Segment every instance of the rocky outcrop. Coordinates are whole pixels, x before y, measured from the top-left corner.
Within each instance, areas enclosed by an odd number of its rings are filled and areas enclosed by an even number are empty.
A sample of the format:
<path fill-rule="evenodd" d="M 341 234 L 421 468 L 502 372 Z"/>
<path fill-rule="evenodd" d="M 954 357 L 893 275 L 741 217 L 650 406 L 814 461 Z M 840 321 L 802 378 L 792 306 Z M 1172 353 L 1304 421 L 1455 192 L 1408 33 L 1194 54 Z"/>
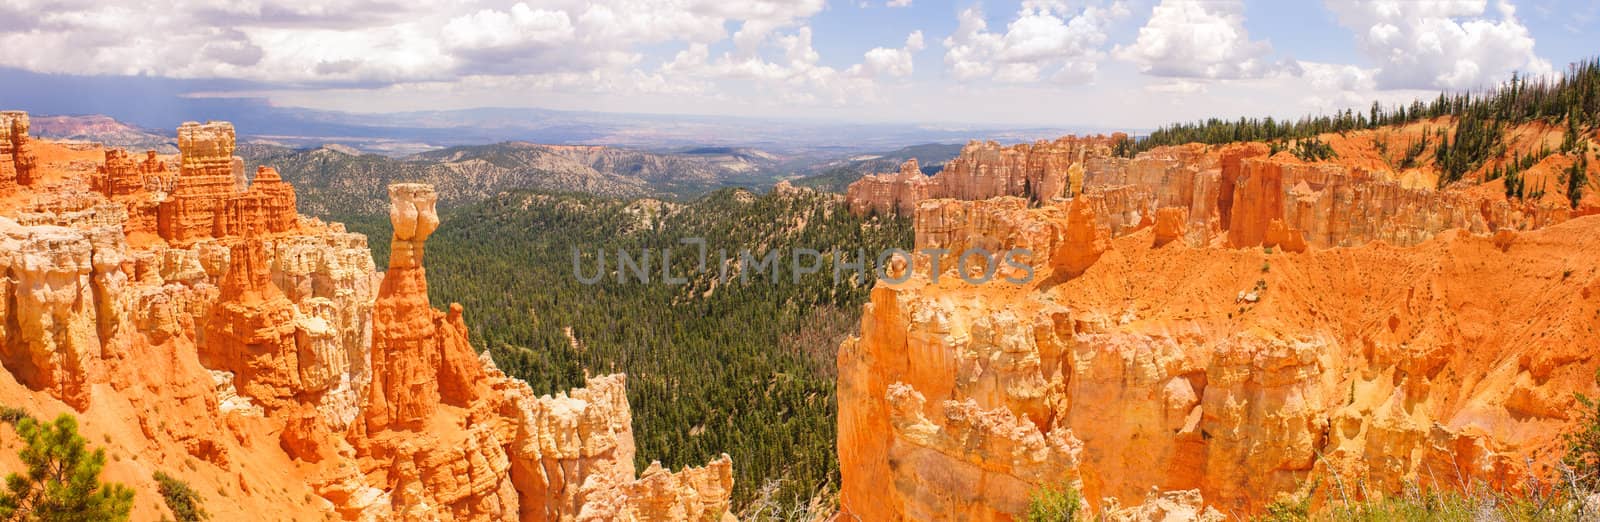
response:
<path fill-rule="evenodd" d="M 188 122 L 179 127 L 178 134 L 181 162 L 173 193 L 161 205 L 159 223 L 161 237 L 181 245 L 197 239 L 213 237 L 217 227 L 218 216 L 226 213 L 226 202 L 236 189 L 232 168 L 233 164 L 234 132 L 231 124 Z"/>
<path fill-rule="evenodd" d="M 226 122 L 195 123 L 187 122 L 178 129 L 181 164 L 178 174 L 171 182 L 171 194 L 158 193 L 158 233 L 166 242 L 183 247 L 202 239 L 253 234 L 280 233 L 292 230 L 297 224 L 294 191 L 269 166 L 258 170 L 256 183 L 250 185 L 244 173 L 242 159 L 233 155 L 235 135 L 232 125 Z"/>
<path fill-rule="evenodd" d="M 1126 134 L 1118 133 L 1109 136 L 1099 135 L 1083 137 L 1069 136 L 1050 142 L 1041 140 L 1036 143 L 1004 147 L 995 142 L 971 142 L 935 176 L 924 176 L 914 158 L 902 164 L 898 173 L 865 176 L 847 187 L 847 197 L 852 213 L 859 215 L 877 214 L 911 216 L 919 203 L 927 199 L 942 198 L 977 200 L 1003 196 L 1017 196 L 1032 202 L 1050 202 L 1056 198 L 1082 192 L 1085 177 L 1084 162 L 1109 156 L 1117 143 L 1127 140 Z"/>
<path fill-rule="evenodd" d="M 33 185 L 20 185 L 0 209 L 0 363 L 0 400 L 45 417 L 73 411 L 87 435 L 108 445 L 107 474 L 140 490 L 140 498 L 159 498 L 149 470 L 158 468 L 203 488 L 228 492 L 205 506 L 219 519 L 244 519 L 268 512 L 305 520 L 611 520 L 718 519 L 727 516 L 732 483 L 730 458 L 672 473 L 655 464 L 636 477 L 632 423 L 623 375 L 595 377 L 583 388 L 542 398 L 474 352 L 467 339 L 466 313 L 458 304 L 441 311 L 428 306 L 423 244 L 438 222 L 431 186 L 394 186 L 392 257 L 380 283 L 365 236 L 294 213 L 294 189 L 265 167 L 242 189 L 233 157 L 231 124 L 187 124 L 179 131 L 183 167 L 173 176 L 155 154 L 138 163 L 120 151 L 106 152 L 99 167 L 51 162 Z M 139 503 L 134 518 L 156 520 L 158 504 Z"/>
<path fill-rule="evenodd" d="M 14 193 L 19 186 L 32 185 L 36 176 L 36 159 L 32 148 L 29 133 L 30 121 L 27 113 L 16 111 L 0 111 L 0 197 Z"/>
<path fill-rule="evenodd" d="M 96 174 L 91 180 L 91 189 L 111 199 L 126 199 L 143 191 L 159 191 L 167 182 L 167 172 L 165 163 L 158 158 L 155 151 L 147 151 L 145 160 L 138 162 L 123 149 L 106 149 L 104 163 L 98 167 Z"/>
<path fill-rule="evenodd" d="M 1179 240 L 1187 241 L 1189 224 L 1188 209 L 1180 207 L 1169 207 L 1159 209 L 1156 215 L 1154 233 L 1155 237 L 1154 246 L 1161 246 Z"/>
<path fill-rule="evenodd" d="M 1234 196 L 1229 245 L 1252 246 L 1261 244 L 1272 221 L 1280 219 L 1291 232 L 1298 233 L 1309 246 L 1320 248 L 1358 245 L 1376 240 L 1399 246 L 1417 245 L 1448 229 L 1460 229 L 1475 233 L 1488 233 L 1500 228 L 1526 229 L 1543 227 L 1572 217 L 1569 211 L 1535 201 L 1511 203 L 1493 194 L 1458 189 L 1438 190 L 1404 188 L 1399 182 L 1382 180 L 1363 170 L 1329 164 L 1311 165 L 1253 158 L 1245 161 Z"/>
<path fill-rule="evenodd" d="M 1508 237 L 1445 229 L 1408 247 L 1306 248 L 1281 220 L 1269 221 L 1260 234 L 1278 249 L 1230 249 L 1220 242 L 1180 241 L 1196 221 L 1182 208 L 1159 209 L 1150 228 L 1133 227 L 1114 239 L 1092 197 L 1031 209 L 1015 199 L 922 202 L 915 221 L 919 249 L 925 245 L 1053 246 L 1053 253 L 1032 260 L 1037 277 L 1024 286 L 997 280 L 978 285 L 947 277 L 934 284 L 920 271 L 904 284 L 879 283 L 863 313 L 861 336 L 843 342 L 838 355 L 839 451 L 844 516 L 870 520 L 1007 520 L 1022 514 L 1029 495 L 1043 487 L 1073 486 L 1091 506 L 1117 519 L 1208 518 L 1254 514 L 1281 495 L 1312 494 L 1325 503 L 1333 475 L 1368 488 L 1350 495 L 1399 493 L 1409 483 L 1453 488 L 1467 482 L 1514 489 L 1529 476 L 1549 473 L 1571 423 L 1572 392 L 1594 393 L 1599 347 L 1583 318 L 1600 315 L 1600 266 L 1584 254 L 1600 247 L 1600 217 L 1587 217 Z M 1236 200 L 1233 216 L 1252 215 L 1260 201 Z M 1239 187 L 1255 187 L 1253 168 L 1247 158 Z"/>
<path fill-rule="evenodd" d="M 1056 273 L 1069 277 L 1075 277 L 1094 264 L 1110 246 L 1111 234 L 1109 228 L 1097 221 L 1094 207 L 1084 200 L 1074 200 L 1068 207 L 1068 214 L 1062 237 L 1050 259 L 1050 266 Z"/>
<path fill-rule="evenodd" d="M 936 177 L 931 178 L 923 174 L 917 161 L 913 158 L 903 163 L 897 173 L 889 174 L 869 175 L 847 186 L 847 198 L 852 213 L 858 215 L 910 215 L 919 201 L 936 197 L 943 193 L 942 182 Z"/>
<path fill-rule="evenodd" d="M 363 409 L 365 421 L 349 439 L 358 457 L 376 467 L 361 477 L 334 475 L 321 489 L 336 504 L 353 483 L 388 481 L 392 487 L 365 486 L 386 491 L 384 501 L 337 508 L 360 517 L 523 520 L 665 520 L 688 514 L 698 519 L 719 519 L 727 513 L 732 483 L 730 462 L 726 457 L 704 469 L 687 469 L 674 476 L 656 465 L 635 479 L 633 435 L 623 376 L 617 375 L 590 379 L 587 387 L 556 396 L 536 397 L 526 383 L 505 377 L 487 356 L 477 358 L 469 345 L 461 306 L 453 303 L 447 313 L 430 308 L 423 264 L 426 239 L 439 225 L 432 185 L 398 184 L 390 186 L 393 233 L 390 261 L 374 307 L 371 384 Z"/>
<path fill-rule="evenodd" d="M 440 223 L 434 207 L 437 198 L 430 185 L 400 184 L 389 187 L 392 203 L 391 218 L 394 234 L 391 244 L 391 257 L 374 307 L 373 384 L 365 411 L 368 431 L 379 431 L 391 425 L 410 427 L 418 426 L 436 412 L 441 400 L 439 372 L 442 358 L 441 345 L 445 343 L 464 345 L 464 332 L 458 332 L 442 321 L 442 315 L 432 309 L 427 296 L 426 276 L 421 263 L 424 241 Z"/>
<path fill-rule="evenodd" d="M 867 176 L 851 186 L 847 197 L 852 213 L 913 216 L 920 201 L 931 199 L 980 200 L 1004 196 L 1022 197 L 1028 205 L 1045 206 L 1058 199 L 1088 200 L 1098 221 L 1116 237 L 1155 223 L 1160 209 L 1185 209 L 1184 223 L 1168 222 L 1168 228 L 1180 225 L 1191 244 L 1205 244 L 1216 239 L 1234 247 L 1262 246 L 1274 220 L 1282 223 L 1273 243 L 1320 248 L 1351 246 L 1380 241 L 1399 246 L 1415 245 L 1446 230 L 1461 229 L 1484 234 L 1500 228 L 1529 229 L 1554 224 L 1579 214 L 1552 203 L 1532 200 L 1510 202 L 1492 192 L 1457 188 L 1439 190 L 1406 186 L 1392 173 L 1332 162 L 1306 163 L 1288 154 L 1269 157 L 1269 146 L 1259 143 L 1158 147 L 1129 158 L 1110 156 L 1110 148 L 1123 137 L 1068 138 L 1054 142 L 1002 147 L 993 143 L 972 143 L 941 173 L 932 177 L 921 175 L 914 164 L 903 166 L 899 174 Z"/>
<path fill-rule="evenodd" d="M 0 228 L 5 228 L 4 254 L 0 254 L 0 269 L 7 273 L 7 294 L 0 297 L 10 302 L 9 311 L 16 330 L 8 331 L 0 354 L 19 381 L 33 388 L 46 390 L 52 395 L 76 407 L 87 406 L 90 374 L 97 370 L 101 346 L 96 319 L 93 250 L 88 235 L 81 231 L 54 226 L 18 227 L 13 223 L 0 223 Z"/>

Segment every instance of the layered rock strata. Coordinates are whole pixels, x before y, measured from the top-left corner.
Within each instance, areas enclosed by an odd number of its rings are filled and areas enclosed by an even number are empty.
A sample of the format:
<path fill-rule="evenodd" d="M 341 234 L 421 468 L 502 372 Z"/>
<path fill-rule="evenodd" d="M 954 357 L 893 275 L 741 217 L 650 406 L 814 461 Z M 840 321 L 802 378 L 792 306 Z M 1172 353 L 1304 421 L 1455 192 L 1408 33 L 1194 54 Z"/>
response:
<path fill-rule="evenodd" d="M 631 420 L 623 375 L 590 378 L 588 387 L 542 398 L 472 351 L 461 306 L 438 312 L 428 305 L 423 243 L 438 223 L 431 186 L 398 184 L 393 190 L 394 255 L 380 280 L 364 235 L 294 214 L 294 190 L 268 167 L 241 189 L 230 124 L 187 124 L 179 130 L 182 168 L 173 176 L 153 154 L 137 164 L 123 152 L 107 152 L 98 167 L 45 170 L 47 182 L 18 186 L 21 205 L 0 212 L 0 363 L 0 400 L 46 418 L 65 411 L 77 415 L 88 439 L 108 446 L 107 476 L 139 489 L 139 498 L 160 498 L 149 472 L 154 468 L 184 479 L 202 491 L 227 491 L 209 499 L 205 508 L 221 519 L 245 519 L 272 512 L 293 519 L 402 520 L 703 520 L 727 518 L 732 481 L 730 458 L 672 473 L 655 464 L 636 476 Z M 155 502 L 138 502 L 133 518 L 154 521 L 164 514 Z"/>
<path fill-rule="evenodd" d="M 911 163 L 897 174 L 868 176 L 851 186 L 846 197 L 854 214 L 915 215 L 920 201 L 931 199 L 979 200 L 1004 196 L 1021 197 L 1031 206 L 1047 205 L 1055 200 L 1088 199 L 1101 223 L 1117 236 L 1154 224 L 1160 209 L 1179 208 L 1187 213 L 1183 227 L 1193 241 L 1224 240 L 1233 247 L 1304 243 L 1311 248 L 1355 246 L 1377 241 L 1400 246 L 1416 245 L 1445 230 L 1460 229 L 1486 234 L 1500 228 L 1525 230 L 1546 226 L 1582 213 L 1548 201 L 1510 202 L 1492 192 L 1457 188 L 1441 190 L 1408 187 L 1389 173 L 1335 163 L 1307 163 L 1285 153 L 1270 157 L 1267 145 L 1258 143 L 1159 147 L 1130 158 L 1111 156 L 1110 147 L 1123 137 L 1072 138 L 1002 148 L 993 143 L 971 144 L 940 175 L 922 176 Z M 1266 232 L 1273 226 L 1282 227 L 1269 243 Z M 1070 184 L 1076 175 L 1082 183 Z"/>
<path fill-rule="evenodd" d="M 427 518 L 473 520 L 614 520 L 721 519 L 727 512 L 732 479 L 730 461 L 726 456 L 708 466 L 670 474 L 655 465 L 642 477 L 635 478 L 633 436 L 622 375 L 590 379 L 588 387 L 554 397 L 536 397 L 525 383 L 506 377 L 485 357 L 476 356 L 469 345 L 461 306 L 452 304 L 448 312 L 435 311 L 429 304 L 423 263 L 426 239 L 439 226 L 433 186 L 418 184 L 390 185 L 392 235 L 390 260 L 374 306 L 371 382 L 362 410 L 364 421 L 346 436 L 361 464 L 359 474 L 337 468 L 319 486 L 328 498 L 351 499 L 356 491 L 385 490 L 375 501 L 339 506 L 341 511 L 358 518 Z M 318 448 L 302 448 L 297 454 L 320 455 Z M 299 434 L 295 438 L 316 440 L 320 437 Z"/>
<path fill-rule="evenodd" d="M 16 111 L 0 111 L 0 196 L 5 196 L 15 192 L 19 186 L 31 185 L 35 177 L 36 159 L 31 147 L 31 139 L 29 135 L 30 121 L 27 113 Z"/>
<path fill-rule="evenodd" d="M 843 342 L 838 355 L 839 445 L 844 516 L 869 520 L 1007 520 L 1023 515 L 1030 495 L 1045 487 L 1081 490 L 1091 508 L 1125 514 L 1180 513 L 1203 518 L 1248 515 L 1281 498 L 1309 493 L 1320 506 L 1337 493 L 1336 480 L 1355 498 L 1397 494 L 1410 484 L 1453 489 L 1469 483 L 1516 489 L 1527 477 L 1551 475 L 1562 448 L 1560 434 L 1573 429 L 1574 392 L 1595 393 L 1600 343 L 1590 330 L 1600 317 L 1600 217 L 1583 217 L 1530 232 L 1476 234 L 1459 228 L 1416 238 L 1414 246 L 1312 249 L 1285 239 L 1292 222 L 1274 218 L 1260 240 L 1286 245 L 1276 250 L 1225 248 L 1225 239 L 1199 240 L 1184 207 L 1162 208 L 1150 225 L 1113 238 L 1105 216 L 1089 198 L 1029 209 L 1020 197 L 981 201 L 927 200 L 916 209 L 917 248 L 1032 249 L 1035 276 L 1028 284 L 970 284 L 948 273 L 934 284 L 922 271 L 900 286 L 880 282 L 864 309 L 861 336 Z M 1249 190 L 1259 174 L 1246 158 L 1239 186 Z M 1234 216 L 1255 212 L 1256 201 L 1235 201 Z"/>
<path fill-rule="evenodd" d="M 242 159 L 233 155 L 235 139 L 233 126 L 225 121 L 202 124 L 188 121 L 177 130 L 181 159 L 179 172 L 172 181 L 170 193 L 158 193 L 154 195 L 159 200 L 157 229 L 161 238 L 174 245 L 183 246 L 202 239 L 243 234 L 279 233 L 292 229 L 297 218 L 293 190 L 268 168 L 258 172 L 259 181 L 254 184 L 247 183 Z"/>
<path fill-rule="evenodd" d="M 1082 192 L 1084 173 L 1081 165 L 1090 159 L 1108 157 L 1117 143 L 1127 140 L 1126 134 L 1117 133 L 1110 136 L 1064 137 L 1053 141 L 1004 147 L 993 141 L 984 142 L 972 141 L 964 147 L 960 155 L 934 176 L 924 176 L 914 158 L 903 164 L 898 173 L 865 176 L 848 187 L 847 198 L 852 212 L 858 215 L 912 215 L 919 201 L 936 198 L 974 200 L 1009 195 L 1045 202 L 1068 195 L 1069 190 Z"/>

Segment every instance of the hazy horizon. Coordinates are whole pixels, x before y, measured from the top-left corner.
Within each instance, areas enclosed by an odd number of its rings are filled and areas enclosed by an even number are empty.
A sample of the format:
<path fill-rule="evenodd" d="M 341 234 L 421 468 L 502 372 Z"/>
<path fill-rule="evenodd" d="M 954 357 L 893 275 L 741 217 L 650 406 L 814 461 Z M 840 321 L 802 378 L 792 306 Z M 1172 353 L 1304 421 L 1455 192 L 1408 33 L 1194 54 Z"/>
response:
<path fill-rule="evenodd" d="M 370 1 L 339 5 L 249 3 L 224 7 L 179 0 L 155 16 L 121 5 L 0 6 L 0 78 L 0 97 L 11 107 L 46 113 L 98 113 L 136 122 L 161 109 L 171 116 L 256 98 L 278 108 L 377 114 L 493 108 L 529 108 L 624 115 L 700 116 L 860 124 L 1009 126 L 1139 130 L 1208 117 L 1296 117 L 1497 85 L 1514 74 L 1542 76 L 1590 55 L 1584 44 L 1600 16 L 1600 5 L 1561 1 L 1369 2 L 1190 2 L 1175 0 L 936 2 L 925 0 L 662 2 L 476 1 L 440 7 Z M 113 98 L 117 103 L 63 109 L 61 99 Z M 128 109 L 126 100 L 152 98 L 155 107 Z"/>

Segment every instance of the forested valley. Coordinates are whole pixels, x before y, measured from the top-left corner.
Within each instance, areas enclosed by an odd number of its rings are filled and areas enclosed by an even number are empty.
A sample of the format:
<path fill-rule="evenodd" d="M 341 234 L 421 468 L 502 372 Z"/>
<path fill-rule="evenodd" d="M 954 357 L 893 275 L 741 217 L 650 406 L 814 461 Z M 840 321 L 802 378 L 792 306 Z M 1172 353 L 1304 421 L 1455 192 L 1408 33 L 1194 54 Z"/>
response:
<path fill-rule="evenodd" d="M 442 225 L 428 242 L 425 262 L 434 306 L 463 303 L 474 348 L 489 351 L 502 371 L 527 381 L 537 393 L 558 393 L 582 385 L 586 375 L 625 372 L 641 469 L 653 458 L 674 469 L 703 463 L 725 452 L 735 459 L 735 507 L 757 502 L 792 506 L 830 497 L 838 489 L 834 393 L 835 355 L 839 342 L 855 332 L 873 279 L 844 266 L 837 282 L 830 252 L 839 251 L 853 264 L 864 250 L 869 275 L 878 253 L 890 247 L 912 248 L 910 221 L 852 218 L 836 196 L 805 191 L 759 195 L 740 189 L 725 189 L 679 205 L 647 199 L 628 201 L 586 195 L 510 192 L 459 208 L 440 208 Z M 369 236 L 379 267 L 387 260 L 388 215 L 325 215 Z M 795 280 L 790 272 L 793 248 L 809 248 L 825 253 L 818 271 Z M 776 271 L 739 275 L 738 252 L 749 250 L 756 261 L 774 251 Z M 619 250 L 640 261 L 648 254 L 650 283 L 641 283 L 632 270 L 616 275 Z M 671 249 L 672 275 L 686 280 L 680 285 L 664 280 L 661 268 L 663 249 Z M 606 263 L 606 276 L 589 286 L 578 279 L 594 277 L 601 251 Z M 703 237 L 707 258 L 701 271 L 699 246 L 682 241 Z M 729 258 L 726 277 L 718 265 L 721 251 Z M 582 255 L 575 274 L 574 250 Z"/>

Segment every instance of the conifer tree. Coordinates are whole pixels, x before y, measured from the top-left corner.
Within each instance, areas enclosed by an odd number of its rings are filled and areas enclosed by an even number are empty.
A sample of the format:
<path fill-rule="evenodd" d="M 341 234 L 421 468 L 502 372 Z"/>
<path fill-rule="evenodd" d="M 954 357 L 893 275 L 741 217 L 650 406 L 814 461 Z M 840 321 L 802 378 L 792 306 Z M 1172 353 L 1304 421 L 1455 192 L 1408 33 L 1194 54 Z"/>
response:
<path fill-rule="evenodd" d="M 71 522 L 123 521 L 128 519 L 135 493 L 123 485 L 100 483 L 99 476 L 105 462 L 104 449 L 88 451 L 85 440 L 78 434 L 76 419 L 68 414 L 61 414 L 55 421 L 42 424 L 29 417 L 17 421 L 16 432 L 27 445 L 18 454 L 26 468 L 25 474 L 12 473 L 6 477 L 6 490 L 0 494 L 0 520 L 12 521 Z"/>

